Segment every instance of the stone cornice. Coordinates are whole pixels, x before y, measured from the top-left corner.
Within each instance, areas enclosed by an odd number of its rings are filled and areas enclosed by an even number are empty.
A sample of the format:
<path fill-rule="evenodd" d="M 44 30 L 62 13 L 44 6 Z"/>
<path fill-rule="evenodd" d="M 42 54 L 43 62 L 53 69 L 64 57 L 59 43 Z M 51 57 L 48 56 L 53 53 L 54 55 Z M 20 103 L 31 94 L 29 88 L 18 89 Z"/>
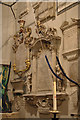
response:
<path fill-rule="evenodd" d="M 63 31 L 72 27 L 76 25 L 80 26 L 80 19 L 73 19 L 72 17 L 72 22 L 70 23 L 66 21 L 63 21 L 65 22 L 61 25 L 60 29 Z"/>
<path fill-rule="evenodd" d="M 69 61 L 77 59 L 79 55 L 80 51 L 80 49 L 79 48 L 75 48 L 77 49 L 74 49 L 70 51 L 64 52 L 62 53 L 63 57 L 64 57 Z"/>

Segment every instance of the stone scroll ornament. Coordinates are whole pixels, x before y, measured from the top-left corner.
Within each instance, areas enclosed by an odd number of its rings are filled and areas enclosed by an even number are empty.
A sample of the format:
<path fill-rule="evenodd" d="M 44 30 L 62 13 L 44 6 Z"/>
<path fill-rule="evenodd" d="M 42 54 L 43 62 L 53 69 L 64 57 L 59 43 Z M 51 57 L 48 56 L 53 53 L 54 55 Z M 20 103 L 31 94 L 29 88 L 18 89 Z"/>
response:
<path fill-rule="evenodd" d="M 16 54 L 18 48 L 20 44 L 24 43 L 24 44 L 26 48 L 27 49 L 29 45 L 29 44 L 32 40 L 33 38 L 31 36 L 31 32 L 32 34 L 31 28 L 24 28 L 25 22 L 24 20 L 19 20 L 18 23 L 20 24 L 20 28 L 19 32 L 15 35 L 14 35 L 13 39 L 14 37 L 14 43 L 12 47 L 15 54 Z M 25 60 L 25 64 L 26 68 L 21 70 L 18 70 L 16 67 L 16 63 L 14 63 L 13 68 L 14 72 L 20 76 L 24 73 L 29 69 L 31 64 L 30 65 L 30 61 L 29 58 Z M 28 56 L 29 56 L 29 55 L 28 54 Z"/>
<path fill-rule="evenodd" d="M 80 85 L 76 82 L 69 78 L 64 71 L 61 65 L 57 56 L 56 57 L 57 61 L 62 72 L 65 77 L 71 82 L 75 84 L 79 87 L 80 87 Z M 50 64 L 46 55 L 45 54 L 45 58 L 48 65 L 53 75 L 57 78 L 63 81 L 63 79 L 58 76 L 53 70 Z"/>

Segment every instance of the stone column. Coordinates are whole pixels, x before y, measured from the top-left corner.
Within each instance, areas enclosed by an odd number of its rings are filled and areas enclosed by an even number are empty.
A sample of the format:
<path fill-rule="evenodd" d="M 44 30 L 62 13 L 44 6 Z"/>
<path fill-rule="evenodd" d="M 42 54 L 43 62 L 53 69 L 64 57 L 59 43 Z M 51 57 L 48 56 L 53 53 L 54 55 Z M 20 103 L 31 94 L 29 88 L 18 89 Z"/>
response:
<path fill-rule="evenodd" d="M 36 93 L 36 56 L 33 56 L 33 60 L 32 67 L 33 71 L 32 69 L 32 93 Z"/>

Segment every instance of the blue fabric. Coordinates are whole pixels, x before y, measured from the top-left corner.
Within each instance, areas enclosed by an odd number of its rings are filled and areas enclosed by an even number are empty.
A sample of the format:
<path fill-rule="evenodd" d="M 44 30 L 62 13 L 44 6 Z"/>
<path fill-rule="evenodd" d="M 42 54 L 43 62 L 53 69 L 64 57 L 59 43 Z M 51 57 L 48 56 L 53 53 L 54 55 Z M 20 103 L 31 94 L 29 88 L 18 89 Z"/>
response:
<path fill-rule="evenodd" d="M 71 82 L 75 84 L 79 87 L 80 87 L 80 85 L 76 82 L 69 78 L 64 71 L 61 65 L 57 56 L 56 57 L 57 61 L 62 72 L 67 79 Z"/>
<path fill-rule="evenodd" d="M 63 80 L 63 79 L 58 76 L 57 75 L 53 70 L 51 67 L 51 66 L 46 55 L 45 56 L 46 60 L 49 67 L 54 76 L 56 76 L 58 79 Z"/>

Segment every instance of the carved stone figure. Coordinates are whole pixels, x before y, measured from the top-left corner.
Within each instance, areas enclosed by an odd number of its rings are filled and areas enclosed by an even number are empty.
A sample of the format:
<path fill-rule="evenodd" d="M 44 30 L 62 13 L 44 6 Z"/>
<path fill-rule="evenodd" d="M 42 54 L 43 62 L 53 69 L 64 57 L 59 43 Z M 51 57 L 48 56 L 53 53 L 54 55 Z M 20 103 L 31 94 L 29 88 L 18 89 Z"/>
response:
<path fill-rule="evenodd" d="M 20 44 L 23 43 L 24 37 L 25 27 L 24 29 L 25 21 L 23 20 L 19 20 L 18 22 L 20 25 L 20 29 L 18 35 L 18 40 Z"/>
<path fill-rule="evenodd" d="M 57 88 L 59 92 L 65 91 L 66 89 L 66 79 L 62 72 L 61 71 L 58 65 L 56 65 L 57 73 L 58 76 L 63 79 L 63 81 L 58 79 L 57 84 Z"/>
<path fill-rule="evenodd" d="M 19 45 L 18 38 L 17 40 L 17 35 L 14 35 L 13 40 L 14 38 L 14 43 L 12 47 L 13 51 L 16 52 Z"/>
<path fill-rule="evenodd" d="M 25 81 L 26 89 L 27 94 L 30 94 L 31 90 L 32 82 L 32 74 L 30 72 L 27 76 L 27 80 Z"/>
<path fill-rule="evenodd" d="M 39 35 L 45 36 L 46 34 L 46 28 L 42 23 L 41 25 L 40 21 L 37 21 L 37 30 L 36 31 L 38 34 Z"/>
<path fill-rule="evenodd" d="M 31 28 L 29 26 L 27 29 L 26 27 L 26 31 L 25 40 L 28 36 L 29 38 L 32 32 Z"/>
<path fill-rule="evenodd" d="M 40 36 L 47 38 L 45 39 L 50 39 L 50 37 L 56 35 L 57 34 L 57 30 L 55 28 L 51 29 L 53 28 L 46 29 L 45 25 L 41 24 L 40 21 L 37 21 L 37 27 L 36 31 L 39 37 Z"/>
<path fill-rule="evenodd" d="M 47 36 L 50 36 L 53 35 L 51 36 L 56 35 L 57 31 L 55 28 L 51 29 L 53 28 L 49 28 L 46 33 L 47 33 Z"/>
<path fill-rule="evenodd" d="M 25 38 L 24 43 L 26 46 L 27 47 L 32 40 L 33 38 L 31 36 L 32 31 L 30 27 L 25 29 L 24 40 Z"/>
<path fill-rule="evenodd" d="M 23 20 L 19 20 L 18 22 L 20 25 L 20 30 L 22 30 L 23 31 L 25 23 L 25 21 Z"/>
<path fill-rule="evenodd" d="M 23 43 L 24 37 L 22 32 L 19 32 L 18 34 L 18 38 L 19 44 Z"/>

